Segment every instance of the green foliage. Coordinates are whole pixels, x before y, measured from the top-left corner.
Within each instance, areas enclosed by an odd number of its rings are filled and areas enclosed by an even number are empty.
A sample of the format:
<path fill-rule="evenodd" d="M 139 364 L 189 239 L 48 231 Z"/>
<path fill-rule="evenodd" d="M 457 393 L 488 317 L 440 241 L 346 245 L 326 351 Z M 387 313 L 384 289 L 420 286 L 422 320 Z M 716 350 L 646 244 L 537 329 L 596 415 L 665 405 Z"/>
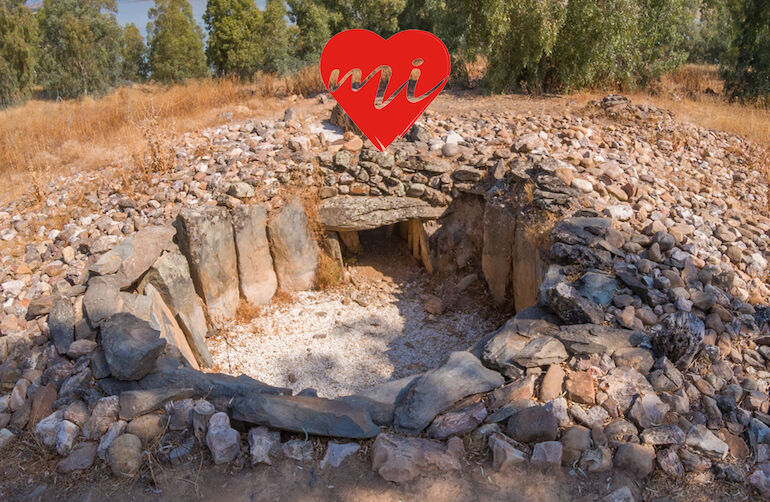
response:
<path fill-rule="evenodd" d="M 696 63 L 702 63 L 715 64 L 723 61 L 727 58 L 731 43 L 737 36 L 738 28 L 734 18 L 734 10 L 730 5 L 738 3 L 733 0 L 702 0 L 700 5 L 698 18 L 691 36 L 686 42 L 687 49 L 689 54 L 689 61 Z"/>
<path fill-rule="evenodd" d="M 311 0 L 288 0 L 289 12 L 289 17 L 296 27 L 293 44 L 295 57 L 305 64 L 318 62 L 324 46 L 331 36 L 329 12 L 321 5 L 317 4 Z"/>
<path fill-rule="evenodd" d="M 122 41 L 122 68 L 121 75 L 122 79 L 131 82 L 141 82 L 145 80 L 147 76 L 147 64 L 145 58 L 145 50 L 144 40 L 138 29 L 133 23 L 129 23 L 123 28 Z"/>
<path fill-rule="evenodd" d="M 264 57 L 264 49 L 260 39 L 260 31 L 262 24 L 262 13 L 257 7 L 253 0 L 209 0 L 207 4 L 204 19 L 208 33 L 206 52 L 208 63 L 218 76 L 229 75 L 237 75 L 243 78 L 252 76 L 259 68 Z"/>
<path fill-rule="evenodd" d="M 722 72 L 727 81 L 726 86 L 728 93 L 734 97 L 753 98 L 760 97 L 766 102 L 770 102 L 770 11 L 765 0 L 745 0 L 740 4 L 731 5 L 734 18 L 738 23 L 739 28 L 734 42 L 728 51 L 728 56 L 722 66 Z"/>
<path fill-rule="evenodd" d="M 37 55 L 36 48 L 38 37 L 38 26 L 31 12 L 24 4 L 23 0 L 0 0 L 0 76 L 0 106 L 7 106 L 11 103 L 26 96 L 34 82 L 36 59 Z"/>
<path fill-rule="evenodd" d="M 318 0 L 318 4 L 324 7 L 329 12 L 330 28 L 333 34 L 349 29 L 360 28 L 371 30 L 386 38 L 399 31 L 399 16 L 406 6 L 408 0 Z"/>
<path fill-rule="evenodd" d="M 148 39 L 150 75 L 152 79 L 161 82 L 180 82 L 190 78 L 199 78 L 208 75 L 208 70 L 202 42 L 203 35 L 201 29 L 194 20 L 191 6 L 187 0 L 155 0 L 155 6 L 148 11 L 150 22 L 147 27 Z"/>
<path fill-rule="evenodd" d="M 41 56 L 39 68 L 40 83 L 50 96 L 75 97 L 87 94 L 102 93 L 117 83 L 121 69 L 121 29 L 115 19 L 116 6 L 114 0 L 45 0 L 42 8 L 37 15 L 41 34 Z"/>
<path fill-rule="evenodd" d="M 286 23 L 287 12 L 285 0 L 267 0 L 261 31 L 261 41 L 264 52 L 264 58 L 262 64 L 262 69 L 270 72 L 285 73 L 297 68 L 298 64 L 292 53 L 290 46 L 292 35 Z"/>

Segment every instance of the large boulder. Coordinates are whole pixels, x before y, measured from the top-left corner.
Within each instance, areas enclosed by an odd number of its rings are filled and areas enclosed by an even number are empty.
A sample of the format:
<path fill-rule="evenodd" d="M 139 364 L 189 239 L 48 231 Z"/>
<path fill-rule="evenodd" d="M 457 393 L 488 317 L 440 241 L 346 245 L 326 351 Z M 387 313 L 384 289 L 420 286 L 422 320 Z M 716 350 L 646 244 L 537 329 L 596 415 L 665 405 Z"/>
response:
<path fill-rule="evenodd" d="M 437 415 L 461 399 L 470 395 L 489 391 L 503 384 L 505 379 L 499 373 L 485 368 L 477 358 L 470 353 L 458 351 L 451 354 L 448 361 L 441 367 L 427 372 L 415 380 L 396 406 L 394 423 L 398 430 L 410 434 L 418 434 L 430 424 Z"/>
<path fill-rule="evenodd" d="M 84 296 L 83 303 L 83 307 L 89 323 L 92 328 L 98 327 L 101 322 L 108 317 L 121 311 L 123 304 L 119 296 L 120 290 L 119 286 L 120 282 L 117 277 L 113 275 L 106 276 L 92 277 L 88 282 L 88 288 Z"/>
<path fill-rule="evenodd" d="M 266 211 L 263 205 L 241 205 L 235 207 L 232 212 L 241 292 L 246 301 L 256 306 L 263 305 L 269 302 L 277 289 L 277 280 L 266 232 Z"/>
<path fill-rule="evenodd" d="M 269 221 L 268 230 L 272 252 L 275 262 L 275 268 L 281 289 L 288 292 L 309 290 L 313 285 L 319 260 L 319 250 L 302 205 L 300 201 L 295 199 L 283 207 L 280 212 Z"/>
<path fill-rule="evenodd" d="M 160 338 L 159 331 L 152 329 L 148 323 L 128 313 L 118 313 L 103 321 L 101 329 L 102 343 L 107 363 L 113 376 L 121 380 L 139 380 L 151 372 L 155 366 L 155 362 L 166 345 L 166 341 Z"/>
<path fill-rule="evenodd" d="M 381 430 L 372 422 L 368 412 L 344 402 L 308 396 L 281 396 L 254 393 L 235 399 L 232 405 L 232 418 L 251 424 L 262 425 L 277 429 L 315 435 L 358 439 L 375 437 Z"/>
<path fill-rule="evenodd" d="M 139 289 L 146 292 L 148 285 L 152 285 L 157 291 L 174 316 L 179 326 L 186 336 L 190 347 L 195 354 L 200 364 L 205 367 L 210 367 L 213 363 L 205 341 L 208 330 L 203 303 L 197 294 L 191 276 L 187 260 L 176 248 L 171 251 L 163 254 L 152 266 L 143 279 Z"/>
<path fill-rule="evenodd" d="M 239 304 L 237 259 L 232 224 L 225 208 L 217 206 L 191 209 L 187 208 L 180 211 L 177 221 L 179 246 L 188 259 L 191 275 L 197 291 L 206 303 L 211 320 L 219 326 L 223 320 L 234 318 Z"/>
<path fill-rule="evenodd" d="M 417 198 L 409 197 L 384 196 L 380 197 L 362 197 L 344 195 L 333 197 L 323 200 L 319 206 L 319 219 L 327 230 L 340 231 L 357 231 L 373 229 L 405 221 L 416 219 L 435 219 L 442 215 L 445 209 L 432 207 L 429 203 Z"/>

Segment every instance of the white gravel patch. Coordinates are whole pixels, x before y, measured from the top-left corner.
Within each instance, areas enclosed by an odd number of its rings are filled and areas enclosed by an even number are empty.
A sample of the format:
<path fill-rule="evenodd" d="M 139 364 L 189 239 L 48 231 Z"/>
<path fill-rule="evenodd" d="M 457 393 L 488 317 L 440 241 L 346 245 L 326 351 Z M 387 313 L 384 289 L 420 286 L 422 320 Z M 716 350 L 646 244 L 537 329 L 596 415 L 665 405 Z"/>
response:
<path fill-rule="evenodd" d="M 425 292 L 425 279 L 397 285 L 390 280 L 376 280 L 343 290 L 297 293 L 291 303 L 267 305 L 247 326 L 233 323 L 220 335 L 209 340 L 216 369 L 234 375 L 245 374 L 270 385 L 288 387 L 296 393 L 305 388 L 315 388 L 320 396 L 332 398 L 357 392 L 383 382 L 421 372 L 441 365 L 451 351 L 467 349 L 480 337 L 498 327 L 487 316 L 474 310 L 449 309 L 441 315 L 435 316 L 424 311 L 421 297 Z"/>

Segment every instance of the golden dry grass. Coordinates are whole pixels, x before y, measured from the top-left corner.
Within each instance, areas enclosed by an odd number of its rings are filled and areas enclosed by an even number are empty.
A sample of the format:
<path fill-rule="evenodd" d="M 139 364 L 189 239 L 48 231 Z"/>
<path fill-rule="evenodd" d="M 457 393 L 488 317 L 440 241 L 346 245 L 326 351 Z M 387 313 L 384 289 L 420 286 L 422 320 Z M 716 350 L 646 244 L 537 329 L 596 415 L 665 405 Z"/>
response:
<path fill-rule="evenodd" d="M 71 169 L 82 170 L 114 165 L 140 155 L 158 153 L 146 133 L 149 128 L 163 131 L 163 135 L 173 136 L 223 122 L 222 112 L 231 112 L 234 118 L 264 116 L 279 109 L 279 98 L 291 95 L 309 95 L 323 88 L 316 70 L 309 68 L 286 78 L 260 74 L 253 85 L 225 79 L 196 81 L 174 86 L 156 86 L 146 85 L 120 88 L 98 100 L 88 97 L 80 100 L 59 102 L 36 100 L 0 112 L 0 175 L 7 181 L 0 189 L 0 201 L 31 191 L 40 191 L 40 186 L 51 177 L 65 174 Z"/>

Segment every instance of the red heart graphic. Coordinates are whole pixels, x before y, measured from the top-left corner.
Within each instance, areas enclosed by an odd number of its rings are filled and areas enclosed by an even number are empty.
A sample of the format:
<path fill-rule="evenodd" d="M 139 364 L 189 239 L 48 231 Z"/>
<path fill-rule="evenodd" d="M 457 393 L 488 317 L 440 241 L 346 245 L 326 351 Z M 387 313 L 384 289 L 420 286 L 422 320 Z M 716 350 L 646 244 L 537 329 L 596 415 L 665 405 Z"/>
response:
<path fill-rule="evenodd" d="M 356 29 L 344 31 L 331 38 L 324 48 L 320 63 L 320 69 L 323 81 L 332 95 L 353 121 L 379 150 L 384 151 L 394 139 L 404 134 L 441 91 L 448 80 L 451 68 L 449 54 L 443 42 L 433 34 L 420 30 L 408 30 L 397 33 L 387 40 L 368 30 Z M 391 76 L 386 85 L 380 83 L 389 68 Z M 379 87 L 384 87 L 384 93 L 377 94 Z"/>

